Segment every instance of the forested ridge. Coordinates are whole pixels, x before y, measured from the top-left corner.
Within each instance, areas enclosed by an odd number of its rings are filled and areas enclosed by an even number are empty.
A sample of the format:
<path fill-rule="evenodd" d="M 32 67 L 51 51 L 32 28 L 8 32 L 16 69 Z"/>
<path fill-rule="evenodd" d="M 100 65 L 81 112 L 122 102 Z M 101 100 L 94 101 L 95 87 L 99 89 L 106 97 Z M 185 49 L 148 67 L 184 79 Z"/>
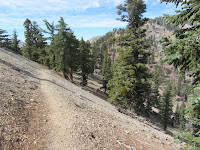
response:
<path fill-rule="evenodd" d="M 91 44 L 90 41 L 78 40 L 62 16 L 57 24 L 51 23 L 44 19 L 45 30 L 38 26 L 37 22 L 26 19 L 24 23 L 25 33 L 25 45 L 20 49 L 18 45 L 17 32 L 14 30 L 12 39 L 6 34 L 6 30 L 0 29 L 0 46 L 5 47 L 32 60 L 41 64 L 62 74 L 64 78 L 73 82 L 73 74 L 78 74 L 81 78 L 80 86 L 87 86 L 88 76 L 98 69 L 102 78 L 102 87 L 108 96 L 108 101 L 120 108 L 138 113 L 149 117 L 151 116 L 158 117 L 165 131 L 170 125 L 177 129 L 181 132 L 174 135 L 178 142 L 186 142 L 185 149 L 198 149 L 200 146 L 200 67 L 200 19 L 200 6 L 199 1 L 189 0 L 160 0 L 164 3 L 173 3 L 178 6 L 184 7 L 174 15 L 166 15 L 153 19 L 149 19 L 142 16 L 146 11 L 146 6 L 142 0 L 125 0 L 124 4 L 117 5 L 119 20 L 127 23 L 126 29 L 114 29 Z M 163 28 L 168 33 L 174 33 L 170 36 L 156 37 L 157 28 Z M 191 27 L 183 27 L 188 23 Z M 180 103 L 175 103 L 178 98 Z"/>

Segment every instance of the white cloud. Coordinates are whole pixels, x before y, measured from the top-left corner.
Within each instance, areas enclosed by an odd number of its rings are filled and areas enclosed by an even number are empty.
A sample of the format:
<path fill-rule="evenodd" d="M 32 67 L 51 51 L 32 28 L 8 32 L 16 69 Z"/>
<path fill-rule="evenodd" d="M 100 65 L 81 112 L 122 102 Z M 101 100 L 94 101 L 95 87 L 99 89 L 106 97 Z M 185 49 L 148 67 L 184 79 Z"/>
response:
<path fill-rule="evenodd" d="M 127 25 L 124 23 L 114 19 L 118 16 L 115 12 L 115 6 L 125 1 L 123 0 L 69 0 L 0 0 L 0 29 L 4 29 L 12 33 L 13 29 L 17 29 L 17 31 L 20 31 L 19 34 L 22 38 L 24 29 L 23 24 L 26 18 L 28 18 L 32 21 L 36 21 L 41 28 L 45 28 L 44 24 L 43 19 L 47 19 L 50 23 L 54 21 L 55 25 L 56 25 L 61 15 L 65 20 L 65 21 L 69 26 L 71 28 L 94 27 L 121 27 Z M 93 9 L 88 8 L 99 8 L 97 12 Z M 92 13 L 88 11 L 92 9 Z M 101 11 L 101 9 L 106 11 Z"/>
<path fill-rule="evenodd" d="M 122 22 L 119 21 L 114 18 L 104 15 L 98 15 L 90 16 L 80 15 L 75 17 L 71 17 L 65 21 L 67 22 L 65 23 L 69 23 L 69 26 L 72 27 L 119 27 L 126 26 L 126 23 Z"/>
<path fill-rule="evenodd" d="M 91 7 L 100 7 L 100 5 L 99 0 L 72 0 L 74 1 L 68 0 L 16 0 L 0 0 L 1 6 L 0 6 L 1 8 L 8 7 L 12 9 L 13 8 L 27 10 L 31 11 L 36 10 L 44 11 L 47 10 L 55 11 L 70 10 L 84 10 Z"/>
<path fill-rule="evenodd" d="M 151 1 L 145 0 L 147 1 L 152 4 L 151 5 L 151 6 L 155 6 L 159 4 L 160 2 L 160 0 L 149 0 Z"/>
<path fill-rule="evenodd" d="M 0 12 L 6 11 L 9 13 L 0 13 L 0 19 L 1 23 L 0 28 L 6 29 L 17 28 L 23 28 L 23 22 L 24 22 L 26 18 L 28 18 L 33 21 L 36 21 L 40 26 L 44 26 L 44 24 L 43 19 L 47 19 L 49 22 L 53 22 L 57 23 L 61 15 L 65 20 L 65 22 L 69 24 L 70 27 L 113 27 L 124 26 L 124 23 L 121 22 L 114 19 L 118 16 L 112 12 L 111 13 L 107 12 L 103 12 L 100 14 L 84 14 L 84 10 L 91 7 L 100 7 L 102 4 L 102 0 L 100 4 L 98 0 L 87 0 L 85 1 L 81 0 L 77 0 L 73 1 L 73 3 L 68 0 L 43 0 L 41 3 L 41 0 L 28 1 L 26 0 L 18 0 L 17 3 L 12 0 L 7 0 L 7 3 L 3 3 L 0 7 L 4 7 L 2 5 L 10 7 L 4 10 L 0 10 Z M 124 0 L 104 0 L 104 2 L 111 3 L 114 5 L 112 6 L 119 4 L 119 3 Z M 48 2 L 48 6 L 44 4 Z"/>
<path fill-rule="evenodd" d="M 165 10 L 164 8 L 163 13 L 168 14 L 174 14 L 176 10 L 181 10 L 182 8 L 182 7 L 180 4 L 177 8 L 176 5 L 173 3 L 167 3 L 165 6 Z"/>
<path fill-rule="evenodd" d="M 118 5 L 124 2 L 124 0 L 114 0 L 114 4 L 117 5 Z"/>

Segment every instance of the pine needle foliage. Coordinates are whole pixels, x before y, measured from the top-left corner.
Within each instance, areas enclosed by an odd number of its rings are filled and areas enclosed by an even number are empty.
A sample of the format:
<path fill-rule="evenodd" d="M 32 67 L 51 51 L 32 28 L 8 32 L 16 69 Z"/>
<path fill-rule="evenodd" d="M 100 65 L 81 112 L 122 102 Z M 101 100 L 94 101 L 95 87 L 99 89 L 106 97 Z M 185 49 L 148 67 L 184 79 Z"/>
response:
<path fill-rule="evenodd" d="M 47 42 L 46 44 L 46 40 L 43 35 L 40 29 L 40 28 L 35 21 L 32 22 L 27 18 L 24 23 L 25 33 L 24 31 L 25 37 L 25 45 L 22 50 L 22 54 L 26 57 L 34 61 L 41 63 L 43 63 L 43 58 L 46 54 L 45 49 Z"/>
<path fill-rule="evenodd" d="M 109 55 L 107 51 L 105 51 L 103 57 L 102 72 L 103 77 L 104 75 L 103 87 L 105 90 L 106 92 L 107 88 L 107 84 L 108 82 L 112 77 L 111 64 L 111 60 Z"/>
<path fill-rule="evenodd" d="M 146 66 L 148 58 L 150 54 L 147 50 L 148 46 L 145 38 L 145 30 L 141 28 L 148 19 L 142 17 L 142 14 L 145 12 L 146 6 L 142 0 L 126 0 L 125 4 L 117 6 L 118 10 L 119 8 L 118 14 L 122 17 L 118 20 L 124 21 L 128 23 L 127 28 L 124 34 L 115 39 L 116 43 L 121 47 L 118 49 L 119 57 L 115 61 L 113 67 L 113 77 L 108 83 L 108 89 L 107 94 L 108 93 L 110 97 L 109 101 L 115 104 L 125 108 L 133 108 L 137 109 L 141 111 L 145 108 L 149 108 L 149 96 L 151 92 L 151 88 L 149 82 L 151 76 Z"/>
<path fill-rule="evenodd" d="M 168 125 L 170 124 L 171 118 L 172 113 L 173 115 L 172 106 L 173 108 L 172 99 L 171 84 L 169 81 L 164 89 L 164 91 L 160 100 L 159 109 L 159 114 L 161 121 L 161 122 L 163 126 L 164 130 L 166 130 Z"/>
<path fill-rule="evenodd" d="M 173 23 L 178 26 L 178 25 L 182 26 L 190 24 L 191 26 L 180 29 L 174 32 L 176 38 L 175 40 L 171 40 L 164 36 L 161 41 L 164 47 L 162 51 L 164 52 L 165 56 L 164 60 L 170 64 L 172 64 L 177 68 L 179 68 L 182 73 L 189 71 L 191 76 L 195 78 L 193 83 L 195 86 L 189 97 L 189 102 L 190 104 L 188 108 L 186 108 L 186 118 L 192 121 L 193 125 L 195 129 L 191 132 L 186 132 L 177 137 L 183 142 L 186 141 L 187 143 L 187 149 L 191 148 L 192 149 L 198 149 L 200 146 L 200 107 L 200 97 L 199 93 L 200 85 L 200 32 L 200 0 L 161 0 L 161 2 L 165 2 L 167 3 L 171 2 L 177 5 L 175 6 L 182 5 L 182 10 L 177 11 L 177 15 L 165 15 L 165 16 L 169 23 Z"/>
<path fill-rule="evenodd" d="M 20 52 L 21 54 L 20 50 L 19 45 L 18 47 L 20 40 L 18 40 L 17 35 L 17 33 L 15 29 L 13 32 L 12 46 L 11 47 L 12 51 L 14 51 L 14 52 L 19 54 Z"/>
<path fill-rule="evenodd" d="M 9 48 L 10 48 L 11 44 L 11 42 L 9 38 L 8 39 L 9 35 L 5 34 L 8 32 L 6 30 L 0 29 L 0 47 Z"/>
<path fill-rule="evenodd" d="M 90 51 L 91 47 L 90 43 L 89 42 L 85 42 L 83 39 L 83 37 L 79 43 L 79 52 L 80 50 L 79 62 L 80 68 L 82 79 L 81 85 L 84 86 L 88 85 L 87 84 L 87 79 L 89 74 L 93 72 L 92 56 Z"/>
<path fill-rule="evenodd" d="M 71 30 L 65 22 L 63 18 L 61 17 L 59 21 L 59 23 L 56 27 L 57 34 L 54 36 L 50 46 L 50 49 L 54 51 L 49 54 L 53 54 L 53 61 L 55 68 L 57 71 L 61 71 L 66 79 L 68 79 L 69 78 L 72 82 L 73 80 L 73 72 L 77 71 L 78 69 L 79 63 L 78 65 L 79 53 L 78 49 L 79 43 L 79 42 L 76 38 Z"/>

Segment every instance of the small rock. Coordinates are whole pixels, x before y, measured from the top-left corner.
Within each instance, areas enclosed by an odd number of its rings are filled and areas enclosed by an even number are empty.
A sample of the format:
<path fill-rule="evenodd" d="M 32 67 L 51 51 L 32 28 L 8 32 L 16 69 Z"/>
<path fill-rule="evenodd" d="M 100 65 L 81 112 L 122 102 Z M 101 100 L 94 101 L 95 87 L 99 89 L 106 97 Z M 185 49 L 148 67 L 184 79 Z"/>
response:
<path fill-rule="evenodd" d="M 17 137 L 16 142 L 20 142 L 21 140 L 22 139 L 18 138 Z"/>

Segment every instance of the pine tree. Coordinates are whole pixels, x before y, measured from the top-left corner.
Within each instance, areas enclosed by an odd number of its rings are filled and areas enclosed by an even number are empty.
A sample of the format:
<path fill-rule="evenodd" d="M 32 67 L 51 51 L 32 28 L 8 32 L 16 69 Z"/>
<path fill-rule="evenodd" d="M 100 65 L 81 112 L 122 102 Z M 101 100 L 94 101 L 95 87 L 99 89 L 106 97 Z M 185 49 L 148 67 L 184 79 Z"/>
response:
<path fill-rule="evenodd" d="M 83 38 L 82 38 L 79 44 L 79 48 L 80 54 L 79 60 L 80 68 L 82 79 L 81 85 L 84 86 L 88 85 L 87 84 L 88 73 L 89 74 L 93 72 L 92 56 L 90 52 L 90 47 L 91 49 L 90 43 L 84 41 Z"/>
<path fill-rule="evenodd" d="M 69 77 L 72 82 L 73 80 L 73 72 L 76 72 L 78 70 L 79 66 L 79 52 L 78 48 L 79 46 L 79 42 L 76 38 L 72 31 L 70 29 L 69 38 L 69 50 L 67 62 L 69 67 Z"/>
<path fill-rule="evenodd" d="M 8 39 L 9 35 L 5 34 L 7 33 L 6 30 L 4 30 L 0 29 L 0 47 L 9 48 L 11 47 L 11 42 L 9 38 Z"/>
<path fill-rule="evenodd" d="M 190 82 L 186 80 L 186 81 L 183 88 L 185 101 L 188 101 L 188 97 L 190 93 L 191 89 L 192 86 L 188 83 Z"/>
<path fill-rule="evenodd" d="M 17 33 L 15 29 L 13 32 L 12 46 L 12 50 L 17 53 L 19 54 L 20 53 L 20 49 L 18 45 L 20 40 L 17 39 Z"/>
<path fill-rule="evenodd" d="M 186 122 L 186 120 L 184 116 L 185 116 L 185 110 L 186 106 L 184 102 L 182 102 L 181 106 L 180 106 L 178 111 L 179 117 L 179 130 L 184 130 Z"/>
<path fill-rule="evenodd" d="M 34 51 L 33 56 L 34 56 L 33 60 L 43 64 L 45 59 L 46 53 L 45 48 L 47 44 L 46 39 L 42 33 L 40 28 L 37 24 L 37 22 L 33 21 L 33 37 L 34 47 Z"/>
<path fill-rule="evenodd" d="M 191 76 L 195 78 L 193 83 L 195 86 L 191 93 L 189 97 L 189 101 L 190 105 L 186 110 L 186 118 L 192 120 L 195 130 L 192 132 L 188 132 L 181 134 L 179 138 L 180 138 L 182 142 L 187 141 L 187 148 L 192 145 L 193 149 L 200 147 L 200 117 L 199 119 L 200 113 L 200 96 L 199 92 L 200 86 L 200 69 L 199 65 L 200 59 L 200 52 L 199 54 L 200 48 L 199 36 L 200 30 L 200 15 L 199 11 L 200 5 L 199 0 L 160 0 L 167 3 L 171 2 L 174 3 L 178 6 L 179 4 L 183 6 L 183 10 L 177 11 L 177 14 L 171 16 L 169 15 L 165 15 L 169 23 L 173 23 L 177 26 L 179 25 L 183 26 L 188 23 L 192 26 L 188 28 L 183 28 L 178 30 L 174 32 L 176 39 L 173 41 L 165 37 L 161 41 L 164 47 L 163 51 L 165 55 L 165 59 L 169 64 L 173 64 L 177 69 L 178 67 L 182 73 L 189 71 Z"/>
<path fill-rule="evenodd" d="M 171 116 L 173 113 L 172 109 L 173 105 L 172 104 L 172 98 L 171 87 L 170 83 L 171 85 L 170 81 L 169 84 L 168 82 L 164 90 L 164 91 L 160 100 L 159 109 L 159 114 L 161 121 L 161 122 L 163 126 L 164 130 L 166 130 L 168 125 L 169 125 L 171 120 Z"/>
<path fill-rule="evenodd" d="M 56 27 L 55 26 L 53 21 L 51 24 L 46 20 L 43 20 L 46 26 L 48 31 L 44 30 L 42 30 L 43 32 L 48 34 L 51 36 L 46 39 L 49 39 L 50 41 L 54 41 L 53 40 L 55 36 Z"/>
<path fill-rule="evenodd" d="M 68 28 L 66 23 L 65 23 L 63 18 L 61 17 L 60 21 L 59 19 L 59 24 L 57 25 L 57 29 L 56 29 L 58 32 L 55 36 L 53 41 L 52 41 L 50 46 L 55 49 L 55 63 L 56 67 L 55 67 L 57 71 L 62 71 L 63 74 L 65 78 L 69 78 L 72 81 L 73 81 L 73 72 L 77 70 L 79 66 L 78 61 L 79 52 L 78 50 L 79 42 L 75 37 L 70 29 L 71 28 Z M 69 77 L 68 76 L 69 74 Z"/>
<path fill-rule="evenodd" d="M 145 34 L 145 30 L 141 28 L 147 20 L 146 18 L 142 18 L 142 14 L 145 12 L 146 6 L 142 0 L 126 0 L 124 5 L 120 4 L 117 8 L 119 9 L 118 14 L 122 17 L 118 19 L 122 21 L 128 22 L 127 28 L 124 34 L 116 39 L 116 41 L 121 48 L 118 49 L 119 57 L 115 61 L 113 67 L 113 79 L 109 80 L 108 86 L 109 90 L 106 92 L 109 94 L 111 102 L 126 108 L 130 107 L 139 109 L 140 111 L 144 110 L 146 104 L 150 104 L 149 100 L 149 96 L 151 91 L 151 86 L 150 88 L 149 80 L 151 76 L 146 66 L 147 62 L 147 59 L 150 54 L 147 50 L 148 46 L 146 44 Z"/>
<path fill-rule="evenodd" d="M 165 76 L 164 70 L 162 65 L 155 65 L 153 72 L 153 80 L 155 87 L 158 87 L 163 83 L 164 79 L 164 74 Z"/>
<path fill-rule="evenodd" d="M 109 56 L 107 51 L 105 51 L 103 57 L 102 70 L 102 74 L 104 78 L 103 85 L 103 87 L 106 91 L 107 89 L 107 85 L 108 81 L 112 78 L 111 65 L 111 61 L 110 56 Z"/>
<path fill-rule="evenodd" d="M 46 26 L 47 30 L 47 31 L 42 29 L 43 32 L 50 35 L 51 36 L 47 37 L 47 40 L 50 40 L 51 44 L 48 46 L 47 46 L 45 50 L 47 54 L 45 58 L 44 59 L 45 62 L 43 63 L 47 66 L 52 69 L 55 69 L 56 65 L 56 58 L 55 51 L 52 41 L 54 40 L 56 32 L 56 26 L 54 24 L 54 22 L 53 22 L 50 24 L 47 20 L 43 20 Z"/>
<path fill-rule="evenodd" d="M 27 18 L 24 23 L 24 26 L 26 31 L 24 32 L 25 34 L 25 45 L 23 49 L 22 48 L 22 52 L 23 56 L 28 57 L 26 58 L 32 59 L 33 55 L 34 48 L 33 45 L 33 36 L 32 25 L 31 21 Z"/>
<path fill-rule="evenodd" d="M 28 58 L 34 61 L 38 62 L 43 63 L 43 57 L 47 54 L 45 53 L 45 49 L 47 42 L 46 44 L 46 39 L 44 38 L 42 32 L 41 34 L 40 28 L 35 21 L 32 22 L 28 19 L 26 19 L 24 23 L 25 31 L 25 38 L 26 38 L 25 42 L 25 46 L 22 51 L 23 55 Z"/>

